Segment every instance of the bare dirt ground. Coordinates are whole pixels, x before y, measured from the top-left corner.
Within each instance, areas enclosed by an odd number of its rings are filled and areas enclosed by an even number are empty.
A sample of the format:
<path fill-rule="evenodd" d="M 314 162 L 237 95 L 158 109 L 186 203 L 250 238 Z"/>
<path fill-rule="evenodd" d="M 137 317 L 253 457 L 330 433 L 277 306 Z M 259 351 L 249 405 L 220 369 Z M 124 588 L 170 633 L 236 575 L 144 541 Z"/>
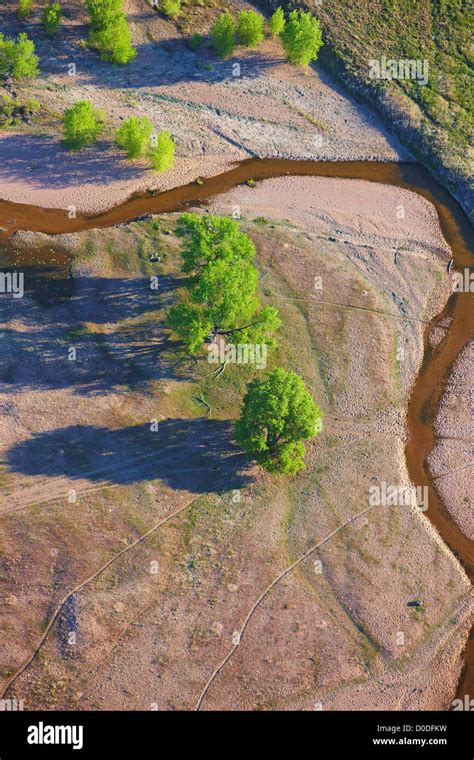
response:
<path fill-rule="evenodd" d="M 152 188 L 163 190 L 226 170 L 232 163 L 252 156 L 303 159 L 366 159 L 389 160 L 406 159 L 409 155 L 366 109 L 352 100 L 316 67 L 305 71 L 286 63 L 280 44 L 267 39 L 256 51 L 237 48 L 234 57 L 219 62 L 206 42 L 197 52 L 190 51 L 185 41 L 194 30 L 205 35 L 224 5 L 186 5 L 183 23 L 178 26 L 166 20 L 143 0 L 126 0 L 125 5 L 138 55 L 132 63 L 124 67 L 101 62 L 97 53 L 80 45 L 89 35 L 83 1 L 68 1 L 60 31 L 53 41 L 46 38 L 41 26 L 39 3 L 28 21 L 17 22 L 14 0 L 8 0 L 2 7 L 2 29 L 7 35 L 25 31 L 34 39 L 40 59 L 41 76 L 36 80 L 16 86 L 19 96 L 34 96 L 44 105 L 39 124 L 0 132 L 0 198 L 18 202 L 66 209 L 72 205 L 84 213 L 102 210 L 123 201 L 134 191 Z M 113 131 L 125 117 L 146 115 L 158 130 L 170 129 L 176 141 L 176 168 L 163 175 L 156 174 L 141 161 L 130 162 L 113 143 Z M 106 112 L 110 125 L 98 143 L 72 154 L 61 143 L 61 113 L 77 99 L 87 99 Z M 71 63 L 76 67 L 74 77 L 68 74 Z M 232 11 L 246 6 L 234 2 Z"/>
<path fill-rule="evenodd" d="M 474 516 L 472 500 L 472 457 L 474 406 L 473 391 L 471 386 L 472 378 L 474 344 L 472 341 L 461 354 L 456 362 L 443 398 L 436 423 L 438 444 L 433 450 L 429 459 L 429 466 L 434 477 L 436 486 L 448 510 L 464 534 L 473 541 L 474 537 Z"/>
<path fill-rule="evenodd" d="M 179 278 L 173 215 L 162 218 L 157 229 L 149 222 L 55 238 L 19 232 L 14 239 L 17 262 L 56 255 L 58 282 L 30 278 L 25 299 L 2 301 L 3 354 L 1 371 L 2 469 L 1 675 L 4 685 L 32 652 L 62 598 L 124 548 L 132 547 L 66 601 L 37 657 L 11 687 L 8 695 L 25 698 L 27 709 L 194 709 L 218 664 L 234 652 L 206 692 L 201 709 L 439 709 L 449 706 L 461 669 L 460 653 L 469 623 L 469 582 L 459 565 L 417 506 L 367 508 L 370 485 L 409 483 L 404 460 L 405 414 L 408 392 L 421 360 L 423 327 L 446 299 L 451 285 L 445 273 L 450 254 L 440 234 L 434 209 L 420 197 L 394 188 L 344 180 L 285 178 L 238 189 L 214 201 L 213 209 L 229 214 L 239 207 L 244 226 L 257 244 L 262 299 L 278 305 L 284 319 L 279 349 L 271 354 L 268 369 L 279 364 L 299 372 L 324 410 L 324 430 L 308 448 L 306 472 L 291 481 L 269 478 L 248 464 L 232 446 L 230 420 L 236 416 L 245 383 L 259 371 L 232 365 L 214 382 L 207 362 L 184 359 L 164 328 L 163 317 Z M 280 580 L 256 609 L 259 596 L 291 564 L 333 533 L 332 537 Z M 163 518 L 190 504 L 140 544 L 131 544 Z M 149 289 L 153 272 L 161 278 L 158 293 Z M 148 260 L 155 250 L 165 257 L 158 265 Z M 203 398 L 212 408 L 208 415 L 196 399 Z M 255 609 L 239 643 L 243 621 Z M 67 360 L 70 347 L 76 348 L 76 361 Z M 403 220 L 396 215 L 401 205 L 407 210 Z"/>

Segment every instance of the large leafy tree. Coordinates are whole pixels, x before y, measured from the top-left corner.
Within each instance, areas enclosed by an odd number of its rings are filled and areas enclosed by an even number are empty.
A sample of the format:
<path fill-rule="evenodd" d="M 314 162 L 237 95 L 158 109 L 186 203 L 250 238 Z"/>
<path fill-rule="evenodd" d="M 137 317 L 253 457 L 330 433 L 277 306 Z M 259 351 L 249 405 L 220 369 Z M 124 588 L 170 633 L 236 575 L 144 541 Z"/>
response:
<path fill-rule="evenodd" d="M 280 328 L 280 319 L 276 308 L 269 306 L 262 306 L 257 296 L 258 272 L 253 263 L 255 249 L 251 240 L 241 232 L 235 220 L 213 216 L 200 217 L 186 212 L 178 219 L 177 234 L 183 238 L 182 257 L 182 271 L 190 276 L 187 282 L 187 301 L 171 308 L 168 317 L 170 327 L 185 342 L 190 353 L 196 353 L 207 338 L 211 340 L 220 335 L 237 340 L 241 343 L 264 343 L 275 345 L 274 333 Z"/>
<path fill-rule="evenodd" d="M 288 60 L 292 63 L 299 65 L 306 66 L 312 61 L 316 61 L 319 50 L 323 43 L 321 30 L 319 20 L 307 12 L 293 10 L 290 14 L 289 18 L 280 35 L 282 43 L 287 55 Z"/>
<path fill-rule="evenodd" d="M 177 220 L 176 234 L 182 239 L 181 255 L 182 259 L 182 272 L 196 277 L 207 264 L 218 259 L 229 259 L 253 261 L 256 251 L 253 243 L 250 238 L 241 231 L 238 224 L 234 219 L 212 215 L 198 215 L 194 213 L 183 213 Z"/>
<path fill-rule="evenodd" d="M 295 373 L 279 368 L 272 372 L 263 380 L 256 379 L 249 383 L 244 398 L 240 417 L 235 426 L 235 438 L 242 448 L 268 471 L 294 475 L 305 467 L 304 461 L 305 449 L 303 442 L 315 436 L 321 428 L 322 412 L 306 388 L 302 378 Z"/>

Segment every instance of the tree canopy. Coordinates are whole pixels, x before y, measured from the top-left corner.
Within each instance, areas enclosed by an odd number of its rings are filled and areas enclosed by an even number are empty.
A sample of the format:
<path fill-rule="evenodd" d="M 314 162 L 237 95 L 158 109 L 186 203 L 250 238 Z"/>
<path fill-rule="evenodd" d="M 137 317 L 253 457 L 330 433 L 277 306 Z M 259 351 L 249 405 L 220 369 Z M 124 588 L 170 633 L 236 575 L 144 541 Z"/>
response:
<path fill-rule="evenodd" d="M 126 151 L 128 158 L 138 158 L 142 156 L 149 143 L 153 128 L 147 117 L 138 118 L 136 115 L 124 120 L 120 127 L 115 132 L 115 143 Z"/>
<path fill-rule="evenodd" d="M 232 16 L 227 12 L 221 15 L 212 26 L 210 33 L 213 46 L 218 57 L 223 58 L 230 56 L 233 53 L 235 44 L 235 22 Z"/>
<path fill-rule="evenodd" d="M 269 29 L 272 37 L 276 37 L 281 34 L 285 26 L 286 22 L 284 13 L 283 9 L 279 6 L 275 11 L 270 18 L 268 22 Z"/>
<path fill-rule="evenodd" d="M 290 13 L 289 18 L 280 36 L 289 61 L 294 64 L 306 66 L 312 61 L 316 61 L 319 50 L 323 43 L 321 30 L 319 20 L 308 12 L 298 11 L 295 10 Z"/>
<path fill-rule="evenodd" d="M 33 41 L 29 39 L 26 33 L 19 33 L 16 44 L 13 38 L 6 38 L 0 32 L 0 77 L 5 78 L 12 77 L 13 79 L 32 78 L 36 77 L 39 73 L 38 66 L 38 58 L 35 53 L 35 46 Z"/>
<path fill-rule="evenodd" d="M 237 35 L 240 43 L 245 46 L 250 47 L 257 47 L 260 42 L 264 39 L 264 20 L 262 15 L 253 10 L 243 11 L 238 14 L 237 25 Z"/>
<path fill-rule="evenodd" d="M 63 117 L 64 139 L 67 146 L 72 149 L 78 149 L 93 141 L 101 132 L 104 126 L 105 118 L 102 111 L 95 109 L 89 101 L 84 100 L 80 101 L 76 101 L 71 108 L 65 110 Z"/>
<path fill-rule="evenodd" d="M 45 5 L 42 16 L 42 22 L 47 36 L 53 36 L 57 33 L 62 15 L 62 10 L 60 4 L 57 2 L 53 2 Z"/>
<path fill-rule="evenodd" d="M 241 231 L 235 220 L 211 215 L 201 216 L 187 212 L 178 219 L 177 234 L 183 239 L 182 252 L 182 271 L 190 276 L 186 284 L 187 296 L 186 301 L 171 308 L 168 317 L 170 327 L 186 344 L 190 353 L 196 353 L 208 337 L 210 341 L 218 335 L 238 337 L 239 343 L 264 343 L 275 346 L 274 333 L 280 328 L 280 319 L 276 308 L 262 305 L 257 296 L 258 272 L 253 262 L 255 251 L 252 241 Z"/>
<path fill-rule="evenodd" d="M 242 448 L 268 471 L 294 475 L 305 467 L 304 462 L 305 448 L 303 442 L 315 436 L 321 428 L 322 412 L 306 388 L 302 378 L 295 373 L 279 368 L 272 372 L 263 380 L 255 379 L 247 385 L 240 417 L 235 426 L 235 438 Z"/>
<path fill-rule="evenodd" d="M 125 14 L 122 8 L 124 0 L 86 0 L 87 7 L 91 22 L 91 30 L 89 38 L 89 43 L 99 51 L 101 59 L 122 65 L 127 64 L 136 57 L 136 50 L 132 47 L 130 31 Z"/>

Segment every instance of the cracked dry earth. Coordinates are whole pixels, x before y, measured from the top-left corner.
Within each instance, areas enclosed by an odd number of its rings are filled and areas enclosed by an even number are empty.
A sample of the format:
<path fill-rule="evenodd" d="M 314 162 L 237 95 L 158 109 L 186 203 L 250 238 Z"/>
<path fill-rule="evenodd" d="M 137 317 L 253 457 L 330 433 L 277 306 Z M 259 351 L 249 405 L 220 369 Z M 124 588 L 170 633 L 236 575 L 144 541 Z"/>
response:
<path fill-rule="evenodd" d="M 368 488 L 375 483 L 408 483 L 404 452 L 406 400 L 423 352 L 423 327 L 446 300 L 450 285 L 443 275 L 449 255 L 431 205 L 413 193 L 357 181 L 289 178 L 265 181 L 252 190 L 243 186 L 213 201 L 212 209 L 224 213 L 238 204 L 245 228 L 257 245 L 262 299 L 277 304 L 284 318 L 276 361 L 299 372 L 324 410 L 324 431 L 308 446 L 307 471 L 291 481 L 275 480 L 250 467 L 232 445 L 229 418 L 236 415 L 247 368 L 234 368 L 209 384 L 207 367 L 180 362 L 162 324 L 179 273 L 174 235 L 162 236 L 167 258 L 158 266 L 164 289 L 152 294 L 139 257 L 124 272 L 109 250 L 148 244 L 149 222 L 55 238 L 54 245 L 73 261 L 74 281 L 68 302 L 41 304 L 37 300 L 9 301 L 1 319 L 7 336 L 0 400 L 6 432 L 2 442 L 2 632 L 9 644 L 0 653 L 4 684 L 34 649 L 48 620 L 67 593 L 166 516 L 190 502 L 188 507 L 120 557 L 67 601 L 38 655 L 11 687 L 9 695 L 24 698 L 28 709 L 193 709 L 214 670 L 234 646 L 235 636 L 261 592 L 289 565 L 367 506 Z M 447 707 L 458 680 L 470 609 L 468 579 L 425 516 L 415 507 L 376 507 L 352 522 L 277 584 L 256 610 L 235 653 L 210 686 L 201 709 L 439 709 Z M 53 244 L 45 235 L 15 235 L 16 255 Z M 213 409 L 209 419 L 191 398 L 202 393 Z M 401 201 L 409 211 L 402 225 L 393 212 Z M 66 354 L 72 341 L 81 360 L 67 363 Z M 421 614 L 406 606 L 414 597 L 424 600 Z M 87 235 L 92 235 L 95 256 L 85 256 Z M 404 361 L 396 361 L 396 345 L 405 346 Z M 315 291 L 315 277 L 322 277 L 323 291 Z M 157 438 L 148 425 L 159 419 Z M 172 230 L 173 214 L 164 223 Z"/>

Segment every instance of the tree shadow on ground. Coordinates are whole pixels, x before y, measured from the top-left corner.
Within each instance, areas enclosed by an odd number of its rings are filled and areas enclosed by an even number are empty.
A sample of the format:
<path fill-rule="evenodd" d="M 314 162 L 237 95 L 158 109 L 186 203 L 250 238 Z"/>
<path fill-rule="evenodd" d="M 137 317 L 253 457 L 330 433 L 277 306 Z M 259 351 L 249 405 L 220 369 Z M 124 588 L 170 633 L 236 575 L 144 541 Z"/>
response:
<path fill-rule="evenodd" d="M 81 479 L 127 485 L 147 480 L 159 479 L 170 487 L 198 493 L 221 489 L 225 490 L 243 487 L 251 482 L 247 459 L 232 441 L 233 427 L 230 422 L 200 418 L 191 420 L 183 419 L 168 419 L 158 423 L 157 431 L 152 431 L 150 423 L 113 430 L 105 427 L 79 425 L 35 434 L 29 439 L 14 446 L 6 454 L 5 463 L 11 471 L 31 476 L 66 477 L 74 480 Z"/>
<path fill-rule="evenodd" d="M 181 281 L 172 277 L 158 277 L 158 291 L 151 290 L 149 278 L 54 277 L 54 270 L 50 279 L 44 269 L 37 271 L 33 268 L 24 270 L 26 298 L 15 299 L 11 294 L 0 294 L 0 335 L 2 346 L 0 357 L 0 390 L 9 394 L 31 389 L 72 388 L 75 393 L 89 395 L 131 390 L 147 393 L 151 381 L 172 379 L 181 380 L 192 379 L 189 362 L 169 336 L 164 314 L 172 302 L 172 293 Z"/>
<path fill-rule="evenodd" d="M 100 140 L 78 151 L 68 151 L 59 139 L 44 135 L 38 136 L 27 134 L 6 134 L 0 137 L 0 153 L 2 157 L 0 164 L 0 181 L 6 183 L 10 182 L 25 181 L 34 188 L 47 189 L 58 189 L 90 183 L 106 186 L 112 182 L 121 181 L 125 182 L 134 180 L 147 172 L 148 168 L 136 163 L 128 161 L 124 155 L 110 154 L 110 143 Z"/>

